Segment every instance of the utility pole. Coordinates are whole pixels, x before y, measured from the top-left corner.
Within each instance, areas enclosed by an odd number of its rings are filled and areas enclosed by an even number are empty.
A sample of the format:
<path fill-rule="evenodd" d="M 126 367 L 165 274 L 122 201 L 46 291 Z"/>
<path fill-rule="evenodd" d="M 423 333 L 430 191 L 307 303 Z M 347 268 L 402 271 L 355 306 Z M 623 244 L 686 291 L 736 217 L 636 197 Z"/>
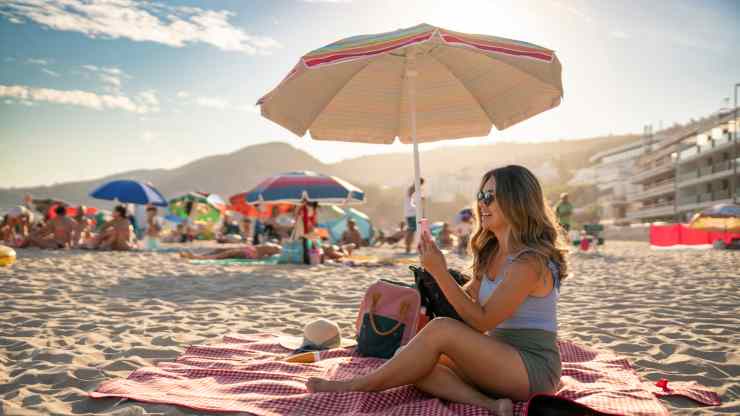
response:
<path fill-rule="evenodd" d="M 738 130 L 740 127 L 738 124 L 738 88 L 740 87 L 740 83 L 736 83 L 734 86 L 734 90 L 733 127 L 734 125 L 733 134 L 733 177 L 731 182 L 732 188 L 732 195 L 733 203 L 737 204 L 738 200 L 737 189 L 739 184 L 738 183 Z"/>

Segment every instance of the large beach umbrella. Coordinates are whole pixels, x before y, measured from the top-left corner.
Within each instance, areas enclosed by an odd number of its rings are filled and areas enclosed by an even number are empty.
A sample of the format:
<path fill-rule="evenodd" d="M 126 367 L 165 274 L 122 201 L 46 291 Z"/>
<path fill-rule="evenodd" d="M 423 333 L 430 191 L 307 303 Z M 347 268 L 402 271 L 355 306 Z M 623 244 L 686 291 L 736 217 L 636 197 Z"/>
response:
<path fill-rule="evenodd" d="M 689 227 L 709 231 L 740 232 L 740 205 L 732 204 L 719 204 L 706 209 L 695 215 L 690 222 Z"/>
<path fill-rule="evenodd" d="M 425 24 L 381 34 L 350 37 L 305 54 L 278 86 L 259 100 L 262 115 L 300 136 L 309 131 L 312 139 L 391 144 L 397 136 L 402 143 L 414 143 L 414 171 L 416 190 L 420 187 L 418 143 L 457 138 L 487 136 L 493 125 L 502 130 L 558 105 L 563 95 L 560 62 L 552 50 L 524 42 L 490 36 L 460 33 Z M 416 206 L 420 206 L 420 192 L 416 192 Z"/>
<path fill-rule="evenodd" d="M 151 185 L 131 180 L 117 180 L 103 184 L 90 193 L 90 196 L 97 199 L 112 200 L 117 200 L 123 203 L 130 203 L 144 205 L 152 205 L 164 207 L 168 205 L 164 196 L 155 188 Z"/>
<path fill-rule="evenodd" d="M 315 202 L 334 204 L 355 204 L 364 203 L 364 192 L 350 183 L 339 178 L 308 171 L 299 171 L 279 174 L 268 178 L 263 181 L 254 189 L 246 193 L 245 198 L 246 202 L 251 204 L 267 202 L 277 202 L 297 204 L 304 200 Z"/>

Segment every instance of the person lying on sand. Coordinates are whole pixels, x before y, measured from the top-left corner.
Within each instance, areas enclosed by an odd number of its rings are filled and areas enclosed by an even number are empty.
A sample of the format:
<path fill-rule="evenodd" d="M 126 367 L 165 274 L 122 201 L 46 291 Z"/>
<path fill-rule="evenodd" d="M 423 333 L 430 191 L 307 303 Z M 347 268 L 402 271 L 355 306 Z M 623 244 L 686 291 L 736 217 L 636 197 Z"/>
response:
<path fill-rule="evenodd" d="M 49 220 L 43 228 L 29 237 L 23 247 L 38 247 L 44 249 L 59 249 L 68 248 L 73 245 L 74 239 L 79 227 L 76 221 L 66 216 L 66 207 L 61 205 L 55 209 L 56 217 Z"/>
<path fill-rule="evenodd" d="M 407 222 L 403 221 L 399 223 L 399 229 L 394 233 L 388 236 L 383 235 L 382 231 L 380 231 L 380 235 L 375 243 L 376 245 L 380 246 L 385 243 L 385 244 L 394 245 L 403 240 L 406 234 L 405 226 L 406 228 L 406 223 Z"/>
<path fill-rule="evenodd" d="M 129 250 L 133 247 L 130 242 L 133 232 L 131 224 L 127 217 L 126 207 L 119 205 L 114 208 L 113 215 L 113 219 L 103 224 L 98 235 L 92 238 L 87 245 L 89 249 L 115 250 L 124 251 Z"/>
<path fill-rule="evenodd" d="M 436 281 L 444 295 L 461 317 L 462 321 L 446 318 L 434 318 L 389 360 L 369 373 L 347 379 L 312 377 L 305 382 L 308 392 L 376 392 L 411 384 L 425 392 L 441 399 L 483 407 L 500 416 L 513 414 L 513 400 L 526 400 L 537 393 L 552 394 L 557 391 L 561 374 L 561 361 L 557 344 L 557 305 L 560 283 L 568 274 L 566 255 L 568 249 L 561 236 L 554 214 L 546 203 L 542 189 L 536 177 L 523 166 L 510 165 L 490 171 L 483 176 L 478 189 L 477 217 L 481 219 L 473 235 L 473 279 L 462 288 L 448 271 L 446 259 L 428 233 L 423 233 L 418 248 L 422 265 Z"/>
<path fill-rule="evenodd" d="M 202 260 L 240 259 L 260 259 L 272 256 L 278 254 L 282 251 L 282 246 L 271 243 L 264 243 L 266 244 L 254 245 L 248 244 L 241 247 L 217 249 L 208 253 L 201 255 L 197 255 L 190 252 L 181 252 L 180 256 L 187 259 Z"/>

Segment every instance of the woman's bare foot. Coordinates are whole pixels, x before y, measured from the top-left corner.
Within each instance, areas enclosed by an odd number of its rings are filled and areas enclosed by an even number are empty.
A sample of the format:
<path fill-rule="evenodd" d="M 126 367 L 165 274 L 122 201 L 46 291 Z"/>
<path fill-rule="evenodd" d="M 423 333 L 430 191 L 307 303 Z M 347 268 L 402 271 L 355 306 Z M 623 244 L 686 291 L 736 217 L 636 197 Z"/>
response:
<path fill-rule="evenodd" d="M 498 416 L 513 416 L 513 404 L 511 400 L 506 398 L 496 400 L 492 399 L 490 406 L 485 407 L 494 412 Z"/>
<path fill-rule="evenodd" d="M 306 383 L 306 386 L 309 392 L 315 393 L 322 392 L 345 392 L 353 390 L 351 380 L 330 380 L 314 377 L 310 377 Z"/>

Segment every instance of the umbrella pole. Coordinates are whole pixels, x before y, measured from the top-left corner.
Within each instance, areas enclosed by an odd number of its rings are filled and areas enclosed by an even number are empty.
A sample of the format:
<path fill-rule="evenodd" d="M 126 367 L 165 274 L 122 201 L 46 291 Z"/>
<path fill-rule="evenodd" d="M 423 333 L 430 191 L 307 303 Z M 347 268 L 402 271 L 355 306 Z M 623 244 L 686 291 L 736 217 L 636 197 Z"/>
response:
<path fill-rule="evenodd" d="M 416 207 L 417 238 L 420 238 L 421 228 L 419 223 L 422 216 L 420 172 L 420 161 L 418 145 L 416 134 L 416 102 L 415 79 L 418 73 L 415 68 L 415 52 L 412 48 L 406 56 L 407 64 L 406 74 L 408 85 L 409 109 L 411 134 L 413 145 L 414 167 L 414 203 Z"/>

